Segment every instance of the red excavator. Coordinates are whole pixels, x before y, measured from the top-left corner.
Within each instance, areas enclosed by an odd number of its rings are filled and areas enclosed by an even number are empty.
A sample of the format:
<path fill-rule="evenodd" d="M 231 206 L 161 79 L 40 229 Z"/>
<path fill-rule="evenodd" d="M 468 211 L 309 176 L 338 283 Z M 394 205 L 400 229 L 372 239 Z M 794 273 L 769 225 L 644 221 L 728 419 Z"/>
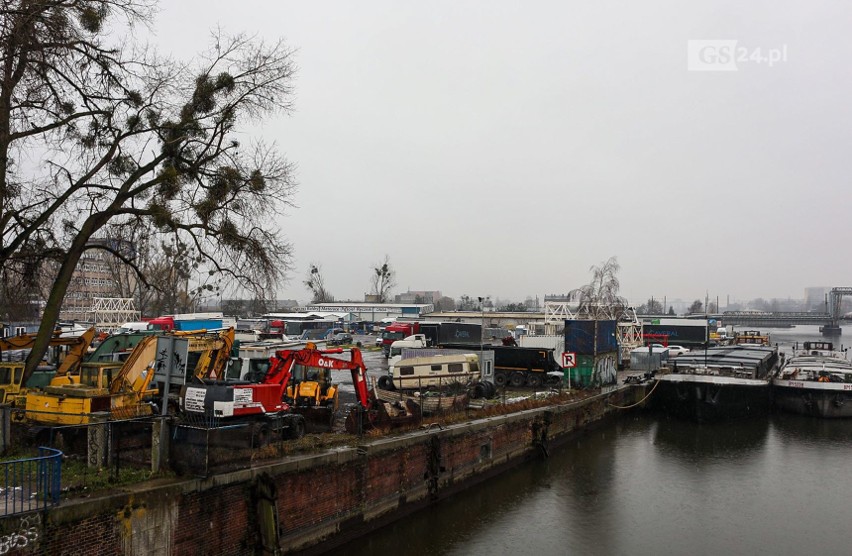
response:
<path fill-rule="evenodd" d="M 349 360 L 333 357 L 344 352 L 341 348 L 320 350 L 310 342 L 303 350 L 280 350 L 271 358 L 269 371 L 259 384 L 245 381 L 213 381 L 201 379 L 199 384 L 188 384 L 181 388 L 180 407 L 185 416 L 204 416 L 213 420 L 253 422 L 262 441 L 270 441 L 272 437 L 299 438 L 304 434 L 306 427 L 305 415 L 317 411 L 333 415 L 337 400 L 337 388 L 331 385 L 329 370 L 350 370 L 358 404 L 347 417 L 346 430 L 355 435 L 373 427 L 387 427 L 405 423 L 415 423 L 420 417 L 419 409 L 413 403 L 403 407 L 396 407 L 378 401 L 369 391 L 365 367 L 359 349 L 351 348 Z"/>

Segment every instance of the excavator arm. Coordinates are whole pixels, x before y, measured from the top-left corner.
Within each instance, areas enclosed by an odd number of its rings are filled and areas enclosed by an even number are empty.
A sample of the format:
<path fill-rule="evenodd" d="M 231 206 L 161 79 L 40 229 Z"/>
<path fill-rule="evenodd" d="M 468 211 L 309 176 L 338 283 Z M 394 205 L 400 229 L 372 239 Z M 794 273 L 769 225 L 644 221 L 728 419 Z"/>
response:
<path fill-rule="evenodd" d="M 56 331 L 49 341 L 49 347 L 67 346 L 68 350 L 63 360 L 57 367 L 52 384 L 57 384 L 71 381 L 69 375 L 78 371 L 96 334 L 95 328 L 91 327 L 78 336 L 62 337 L 60 331 Z M 35 341 L 36 336 L 31 334 L 24 334 L 7 338 L 0 338 L 0 352 L 10 350 L 31 349 Z"/>
<path fill-rule="evenodd" d="M 51 346 L 56 341 L 73 339 L 77 341 L 68 344 L 69 350 L 61 364 L 57 367 L 56 376 L 60 377 L 65 376 L 74 370 L 80 367 L 96 334 L 95 328 L 91 327 L 80 336 L 75 338 L 56 338 L 51 340 Z"/>
<path fill-rule="evenodd" d="M 283 350 L 276 352 L 276 356 L 272 358 L 273 365 L 276 359 L 292 359 L 294 363 L 300 364 L 307 367 L 316 367 L 337 370 L 350 370 L 358 401 L 361 406 L 366 409 L 370 406 L 369 390 L 366 378 L 366 370 L 360 350 L 356 348 L 350 349 L 350 360 L 341 359 L 329 356 L 344 353 L 343 348 L 333 348 L 325 350 L 310 349 L 298 350 Z M 274 377 L 271 369 L 266 381 L 278 381 L 278 378 Z M 291 362 L 288 370 L 293 367 Z"/>
<path fill-rule="evenodd" d="M 194 377 L 201 379 L 208 378 L 216 380 L 223 377 L 227 369 L 235 339 L 234 327 L 219 331 L 215 336 L 210 336 L 207 330 L 189 331 L 177 331 L 172 334 L 178 337 L 184 337 L 190 339 L 189 351 L 196 352 L 202 352 L 194 370 Z"/>
<path fill-rule="evenodd" d="M 118 374 L 109 385 L 109 393 L 114 394 L 124 391 L 130 391 L 141 394 L 147 389 L 154 375 L 154 362 L 156 358 L 157 336 L 149 336 L 144 338 L 138 343 L 122 366 Z"/>

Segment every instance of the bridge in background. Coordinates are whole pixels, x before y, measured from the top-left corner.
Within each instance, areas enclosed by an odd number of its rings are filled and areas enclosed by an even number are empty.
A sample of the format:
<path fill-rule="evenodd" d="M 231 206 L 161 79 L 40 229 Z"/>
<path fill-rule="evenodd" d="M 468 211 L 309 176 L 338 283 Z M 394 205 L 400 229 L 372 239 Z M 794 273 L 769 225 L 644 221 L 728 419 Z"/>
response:
<path fill-rule="evenodd" d="M 825 335 L 840 335 L 842 330 L 840 326 L 841 322 L 849 321 L 841 311 L 841 304 L 843 296 L 852 296 L 852 287 L 835 287 L 830 290 L 826 302 L 828 311 L 820 313 L 806 312 L 764 312 L 742 311 L 727 311 L 713 316 L 727 325 L 779 327 L 797 325 L 820 325 L 820 331 Z"/>

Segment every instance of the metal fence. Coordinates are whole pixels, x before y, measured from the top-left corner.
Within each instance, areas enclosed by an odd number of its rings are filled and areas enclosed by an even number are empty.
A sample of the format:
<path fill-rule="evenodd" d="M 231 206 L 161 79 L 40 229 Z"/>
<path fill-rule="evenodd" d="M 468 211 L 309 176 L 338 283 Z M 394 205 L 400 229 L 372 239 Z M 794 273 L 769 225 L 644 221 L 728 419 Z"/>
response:
<path fill-rule="evenodd" d="M 0 511 L 4 515 L 9 515 L 45 509 L 58 504 L 61 490 L 61 467 L 63 453 L 59 450 L 46 447 L 38 447 L 38 457 L 2 462 L 4 482 L 0 490 L 0 502 L 4 503 Z"/>
<path fill-rule="evenodd" d="M 213 473 L 233 471 L 247 468 L 251 466 L 255 448 L 260 448 L 260 442 L 253 430 L 247 423 L 242 423 L 224 426 L 209 422 L 205 423 L 178 423 L 171 429 L 170 450 L 170 465 L 179 474 L 206 477 Z"/>

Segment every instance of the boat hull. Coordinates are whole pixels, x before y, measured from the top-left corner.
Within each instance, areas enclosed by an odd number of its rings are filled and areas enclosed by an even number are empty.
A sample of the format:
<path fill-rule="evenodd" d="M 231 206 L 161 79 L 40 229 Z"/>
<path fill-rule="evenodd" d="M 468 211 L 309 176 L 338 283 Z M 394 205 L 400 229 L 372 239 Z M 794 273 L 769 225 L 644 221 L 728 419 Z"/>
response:
<path fill-rule="evenodd" d="M 852 418 L 852 384 L 840 383 L 817 383 L 806 381 L 784 380 L 776 380 L 773 384 L 773 397 L 775 407 L 784 411 L 823 418 Z"/>
<path fill-rule="evenodd" d="M 700 422 L 711 422 L 738 419 L 769 414 L 771 407 L 771 394 L 769 381 L 765 380 L 693 375 L 672 375 L 661 376 L 650 401 L 650 407 L 675 416 Z"/>

